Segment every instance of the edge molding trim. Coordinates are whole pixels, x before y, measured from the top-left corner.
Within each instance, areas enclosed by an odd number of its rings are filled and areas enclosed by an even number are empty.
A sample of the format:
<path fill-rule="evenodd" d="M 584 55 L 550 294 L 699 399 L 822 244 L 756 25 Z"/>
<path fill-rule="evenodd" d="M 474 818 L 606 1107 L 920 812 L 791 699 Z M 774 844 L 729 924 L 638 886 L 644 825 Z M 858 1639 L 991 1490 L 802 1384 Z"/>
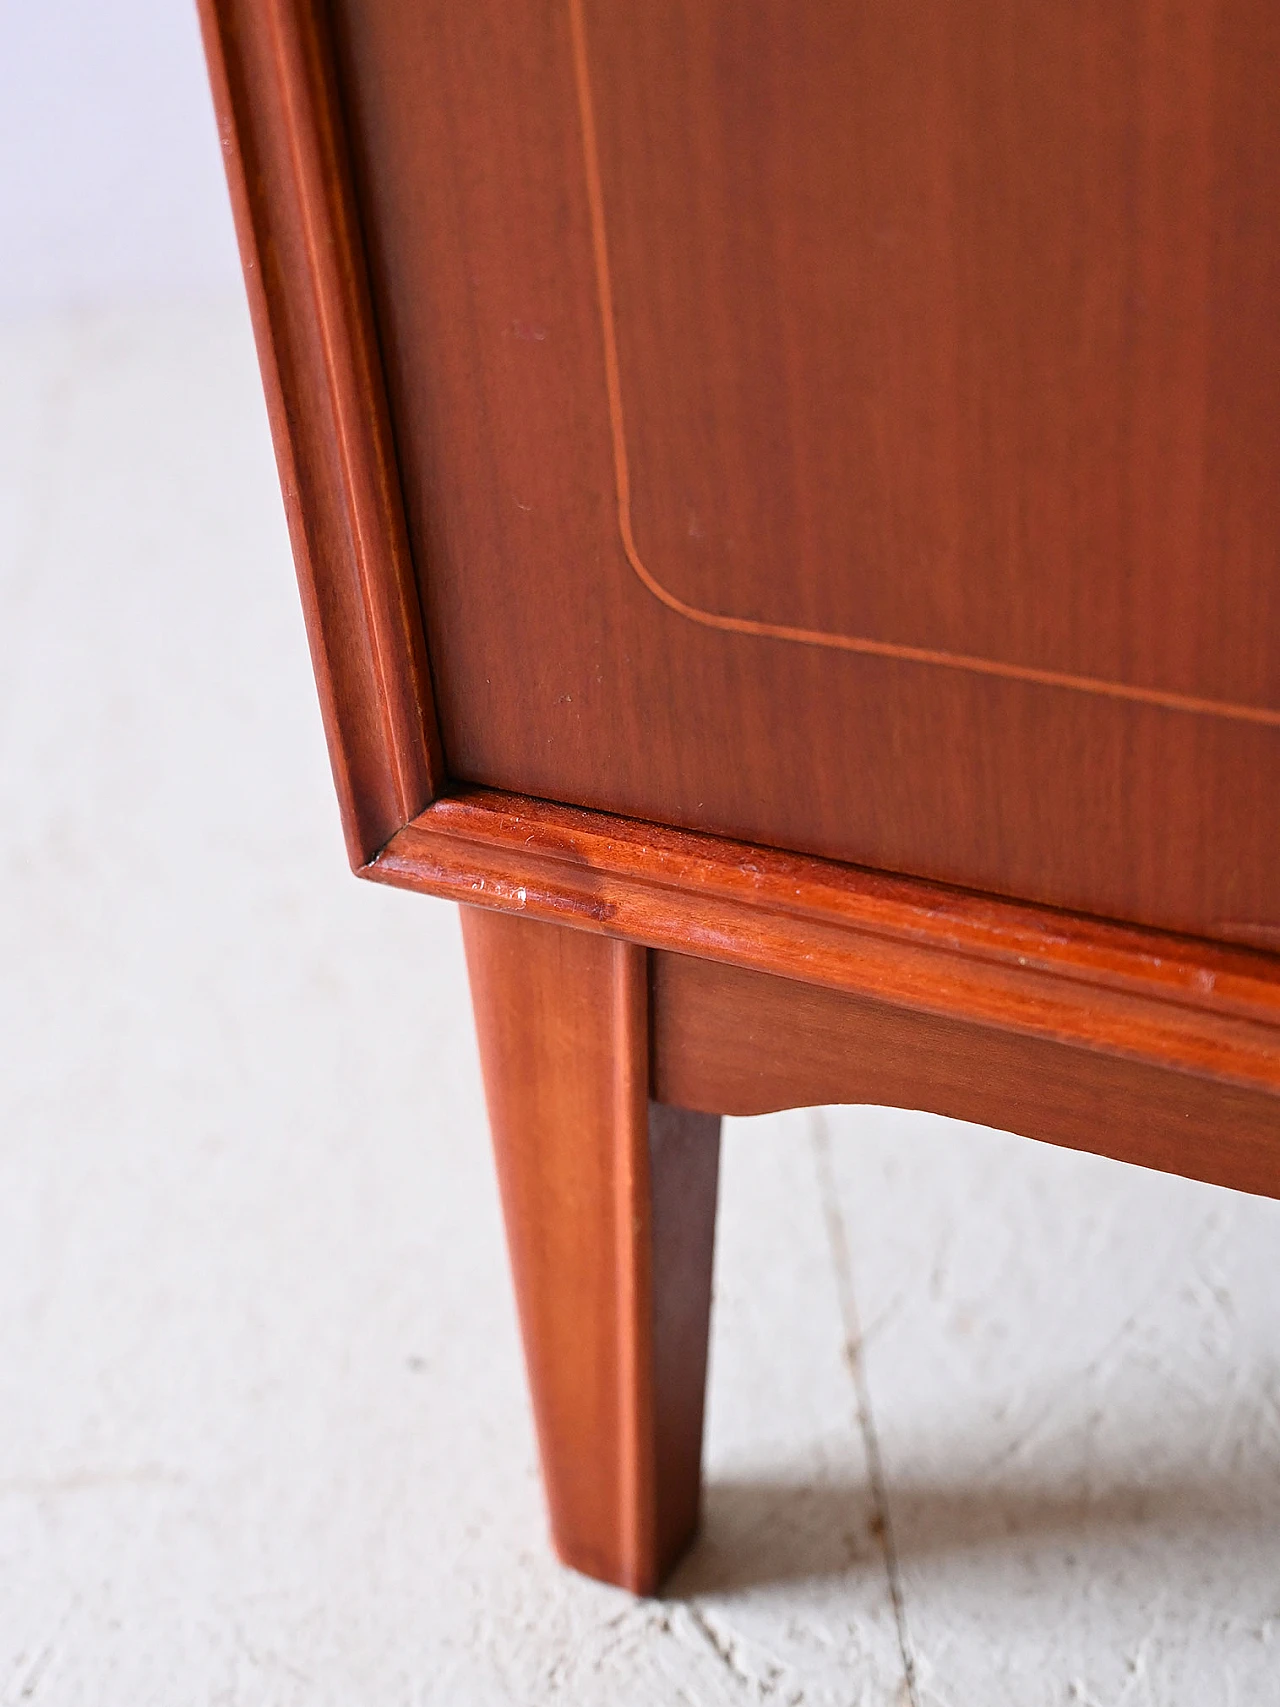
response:
<path fill-rule="evenodd" d="M 954 1020 L 1062 1042 L 1280 1096 L 1280 958 L 1261 951 L 1101 921 L 948 887 L 486 789 L 464 788 L 438 800 L 398 833 L 360 875 L 379 882 L 623 938 L 647 947 L 700 956 Z"/>

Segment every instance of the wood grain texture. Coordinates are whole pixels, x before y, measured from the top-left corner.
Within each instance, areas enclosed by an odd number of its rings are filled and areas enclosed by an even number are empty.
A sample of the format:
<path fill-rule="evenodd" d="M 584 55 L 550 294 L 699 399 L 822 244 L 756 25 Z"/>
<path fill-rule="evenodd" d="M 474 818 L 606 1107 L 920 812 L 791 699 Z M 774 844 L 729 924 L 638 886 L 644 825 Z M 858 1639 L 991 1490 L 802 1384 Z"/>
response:
<path fill-rule="evenodd" d="M 351 862 L 360 866 L 431 799 L 444 777 L 418 599 L 409 551 L 363 256 L 322 6 L 309 0 L 200 0 L 200 14 L 283 492 L 333 770 Z"/>
<path fill-rule="evenodd" d="M 364 874 L 371 879 L 690 953 L 882 1001 L 914 1011 L 1075 1045 L 1227 1083 L 1280 1093 L 1280 960 L 1268 953 L 1120 926 L 808 858 L 473 789 L 438 801 L 394 839 Z"/>
<path fill-rule="evenodd" d="M 689 1107 L 741 1115 L 806 1105 L 861 1103 L 919 1109 L 1020 1133 L 1025 1136 L 1261 1195 L 1280 1196 L 1280 1098 L 1274 1090 L 1222 1084 L 1191 1073 L 964 1021 L 912 1011 L 860 996 L 678 954 L 656 954 L 652 970 L 654 1094 Z"/>
<path fill-rule="evenodd" d="M 697 1524 L 718 1152 L 718 1117 L 650 1105 L 647 956 L 640 947 L 466 907 L 463 924 L 489 1112 L 554 1541 L 561 1560 L 588 1574 L 650 1593 L 689 1541 Z"/>
<path fill-rule="evenodd" d="M 674 1 L 626 9 L 569 0 L 611 380 L 615 462 L 631 562 L 690 614 L 820 645 L 875 648 L 917 660 L 1280 726 L 1280 653 L 1272 641 L 1277 602 L 1280 407 L 1266 372 L 1245 372 L 1241 334 L 1273 321 L 1253 221 L 1280 218 L 1280 173 L 1221 179 L 1223 131 L 1272 167 L 1279 163 L 1275 109 L 1259 76 L 1234 75 L 1231 116 L 1220 111 L 1207 71 L 1254 6 L 1159 7 L 1102 0 L 1016 12 L 987 0 L 922 0 L 889 9 Z M 1231 482 L 1252 476 L 1268 482 L 1248 540 L 1212 528 Z M 1218 393 L 1224 435 L 1206 439 L 1205 409 Z M 1201 328 L 1218 290 L 1231 295 L 1230 311 Z M 1241 469 L 1245 448 L 1271 465 Z"/>
<path fill-rule="evenodd" d="M 1280 360 L 1280 12 L 1259 0 L 1174 8 L 1149 0 L 1017 8 L 998 0 L 915 0 L 901 7 L 783 6 L 772 0 L 658 0 L 645 8 L 550 0 L 512 9 L 496 0 L 338 0 L 334 13 L 380 332 L 451 775 L 522 792 L 1224 940 L 1280 941 L 1280 390 L 1271 382 Z"/>

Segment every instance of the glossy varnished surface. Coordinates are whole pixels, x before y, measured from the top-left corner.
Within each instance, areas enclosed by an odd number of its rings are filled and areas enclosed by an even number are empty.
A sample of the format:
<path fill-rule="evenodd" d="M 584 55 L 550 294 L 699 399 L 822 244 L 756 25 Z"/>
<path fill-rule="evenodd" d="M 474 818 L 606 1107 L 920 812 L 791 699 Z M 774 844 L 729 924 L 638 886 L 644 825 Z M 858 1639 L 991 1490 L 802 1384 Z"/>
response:
<path fill-rule="evenodd" d="M 1262 1195 L 1280 1195 L 1280 1098 L 1257 1087 L 1229 1085 L 1136 1060 L 888 1004 L 874 999 L 674 953 L 652 956 L 654 1093 L 692 1107 L 745 1115 L 822 1103 L 858 1103 L 921 1109 L 1020 1133 L 1024 1136 Z"/>
<path fill-rule="evenodd" d="M 975 1026 L 1067 1043 L 1216 1083 L 1254 1088 L 1280 1108 L 1280 962 L 1270 954 L 1104 923 L 817 860 L 473 789 L 438 801 L 396 837 L 363 875 L 395 885 L 782 976 L 799 995 L 808 984 Z"/>
<path fill-rule="evenodd" d="M 1101 693 L 1280 723 L 1280 504 L 1280 399 L 1263 350 L 1274 351 L 1280 131 L 1268 34 L 1256 35 L 1257 5 L 1162 7 L 1102 0 L 1017 8 L 982 0 L 785 7 L 737 0 L 624 7 L 588 3 L 571 7 L 594 225 L 602 228 L 628 518 L 636 560 L 685 608 L 817 645 L 900 647 L 925 667 L 1017 671 Z"/>
<path fill-rule="evenodd" d="M 651 1103 L 648 957 L 643 948 L 525 919 L 465 907 L 463 929 L 493 1139 L 553 1535 L 561 1559 L 586 1573 L 650 1593 L 689 1541 L 697 1524 L 719 1143 L 719 1117 Z"/>
<path fill-rule="evenodd" d="M 200 0 L 200 16 L 280 476 L 332 767 L 352 865 L 362 865 L 441 786 L 442 766 L 429 672 L 392 443 L 328 37 L 309 5 L 291 0 Z"/>
<path fill-rule="evenodd" d="M 891 8 L 665 3 L 636 9 L 557 0 L 519 7 L 375 1 L 336 8 L 339 66 L 447 759 L 455 776 L 1147 922 L 1269 944 L 1280 927 L 1280 681 L 1277 677 L 1277 264 L 1280 257 L 1280 23 L 1258 0 L 1171 11 L 1142 1 L 1017 9 L 988 0 Z"/>

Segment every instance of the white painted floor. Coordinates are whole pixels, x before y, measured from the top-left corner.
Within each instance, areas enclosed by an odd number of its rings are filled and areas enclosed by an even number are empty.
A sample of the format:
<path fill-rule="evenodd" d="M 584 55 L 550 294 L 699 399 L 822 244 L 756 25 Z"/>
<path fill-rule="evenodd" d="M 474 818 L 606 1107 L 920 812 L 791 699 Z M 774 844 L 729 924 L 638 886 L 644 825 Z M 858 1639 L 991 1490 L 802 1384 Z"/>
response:
<path fill-rule="evenodd" d="M 910 1703 L 964 1707 L 1280 1703 L 1280 1206 L 909 1113 L 846 1109 L 728 1124 L 723 1175 L 704 1536 L 662 1602 L 642 1603 L 559 1570 L 547 1550 L 454 912 L 447 906 L 357 884 L 346 875 L 245 318 L 234 305 L 10 325 L 0 347 L 0 1703 L 96 1707 L 411 1707 L 417 1704 Z"/>

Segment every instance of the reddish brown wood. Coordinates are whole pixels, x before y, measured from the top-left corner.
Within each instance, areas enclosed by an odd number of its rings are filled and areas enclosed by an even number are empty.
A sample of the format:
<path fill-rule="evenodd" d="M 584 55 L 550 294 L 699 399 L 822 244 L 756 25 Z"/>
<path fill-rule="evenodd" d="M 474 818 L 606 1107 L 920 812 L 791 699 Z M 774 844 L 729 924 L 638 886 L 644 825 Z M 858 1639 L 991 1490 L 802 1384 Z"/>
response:
<path fill-rule="evenodd" d="M 782 5 L 773 0 L 539 0 L 336 0 L 334 12 L 377 310 L 450 769 L 456 778 L 1167 928 L 1280 942 L 1280 315 L 1280 10 L 1269 0 L 1100 0 L 1018 7 L 1001 0 L 914 0 L 907 5 Z"/>
<path fill-rule="evenodd" d="M 917 1012 L 1074 1045 L 1280 1096 L 1280 961 L 1271 954 L 1105 923 L 826 862 L 475 789 L 437 802 L 395 838 L 364 875 L 381 881 L 688 952 L 875 999 Z"/>
<path fill-rule="evenodd" d="M 1025 1136 L 1251 1192 L 1280 1197 L 1280 1099 L 1274 1092 L 1206 1080 L 1188 1072 L 896 1007 L 860 996 L 677 954 L 655 954 L 652 973 L 654 1092 L 683 1106 L 739 1115 L 824 1103 L 864 1103 L 921 1109 L 1018 1132 Z"/>
<path fill-rule="evenodd" d="M 322 6 L 312 0 L 200 0 L 201 19 L 279 469 L 333 770 L 352 865 L 362 865 L 433 797 L 444 776 L 427 661 L 361 246 Z"/>
<path fill-rule="evenodd" d="M 588 1574 L 650 1593 L 696 1529 L 718 1153 L 718 1118 L 649 1103 L 647 955 L 634 945 L 466 907 L 463 922 L 485 1083 L 553 1535 L 561 1559 Z"/>

